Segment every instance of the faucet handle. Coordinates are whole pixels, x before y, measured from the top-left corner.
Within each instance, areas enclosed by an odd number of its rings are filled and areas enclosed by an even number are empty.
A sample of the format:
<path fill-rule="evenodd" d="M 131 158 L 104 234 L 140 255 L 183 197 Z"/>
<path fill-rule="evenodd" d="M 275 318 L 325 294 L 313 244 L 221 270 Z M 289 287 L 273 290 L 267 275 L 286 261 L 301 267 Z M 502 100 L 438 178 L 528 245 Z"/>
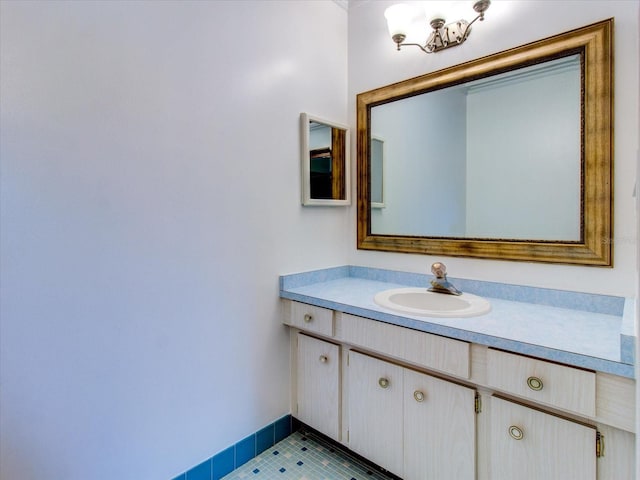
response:
<path fill-rule="evenodd" d="M 443 263 L 439 262 L 434 262 L 431 267 L 431 271 L 436 277 L 437 278 L 445 278 L 446 276 L 446 267 Z"/>

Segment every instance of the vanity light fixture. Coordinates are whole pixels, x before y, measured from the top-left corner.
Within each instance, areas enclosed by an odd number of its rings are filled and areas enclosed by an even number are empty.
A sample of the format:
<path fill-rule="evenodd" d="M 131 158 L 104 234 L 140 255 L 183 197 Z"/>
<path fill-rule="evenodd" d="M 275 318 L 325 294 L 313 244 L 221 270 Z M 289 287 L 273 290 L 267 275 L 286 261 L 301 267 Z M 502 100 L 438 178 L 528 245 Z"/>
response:
<path fill-rule="evenodd" d="M 413 15 L 411 7 L 405 4 L 396 4 L 386 9 L 385 14 L 390 34 L 399 51 L 402 46 L 417 46 L 424 52 L 428 54 L 437 52 L 447 48 L 462 44 L 468 37 L 471 31 L 471 25 L 478 20 L 483 21 L 485 12 L 490 6 L 490 0 L 479 0 L 474 3 L 473 8 L 478 15 L 470 22 L 463 19 L 447 24 L 444 18 L 439 15 L 431 19 L 430 23 L 432 30 L 424 45 L 416 43 L 404 43 Z"/>

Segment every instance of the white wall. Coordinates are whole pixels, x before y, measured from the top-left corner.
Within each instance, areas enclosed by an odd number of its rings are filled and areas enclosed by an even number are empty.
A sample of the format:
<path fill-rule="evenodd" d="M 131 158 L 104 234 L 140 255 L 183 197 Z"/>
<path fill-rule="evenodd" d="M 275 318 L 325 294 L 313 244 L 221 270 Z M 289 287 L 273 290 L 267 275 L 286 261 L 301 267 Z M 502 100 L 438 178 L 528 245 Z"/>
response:
<path fill-rule="evenodd" d="M 301 111 L 346 124 L 347 12 L 331 1 L 47 2 L 2 1 L 1 8 L 1 191 L 2 237 L 0 478 L 7 479 L 160 479 L 172 477 L 289 412 L 288 337 L 279 315 L 278 274 L 347 263 L 347 247 L 341 239 L 348 224 L 348 209 L 300 207 L 299 115 Z"/>
<path fill-rule="evenodd" d="M 638 145 L 638 62 L 639 2 L 626 0 L 602 2 L 565 0 L 552 1 L 493 1 L 484 21 L 474 24 L 471 36 L 464 45 L 428 56 L 414 47 L 398 52 L 388 34 L 383 11 L 396 0 L 354 0 L 349 5 L 349 110 L 351 122 L 355 126 L 355 97 L 358 93 L 461 63 L 609 18 L 615 17 L 615 92 L 614 263 L 613 269 L 458 258 L 448 258 L 356 250 L 356 208 L 352 207 L 351 224 L 349 229 L 351 246 L 350 263 L 424 273 L 429 273 L 429 266 L 433 261 L 444 260 L 451 276 L 527 285 L 628 296 L 636 296 L 636 254 L 637 234 L 633 195 Z M 472 1 L 440 2 L 407 2 L 428 5 L 430 12 L 443 12 L 450 21 L 473 16 Z"/>

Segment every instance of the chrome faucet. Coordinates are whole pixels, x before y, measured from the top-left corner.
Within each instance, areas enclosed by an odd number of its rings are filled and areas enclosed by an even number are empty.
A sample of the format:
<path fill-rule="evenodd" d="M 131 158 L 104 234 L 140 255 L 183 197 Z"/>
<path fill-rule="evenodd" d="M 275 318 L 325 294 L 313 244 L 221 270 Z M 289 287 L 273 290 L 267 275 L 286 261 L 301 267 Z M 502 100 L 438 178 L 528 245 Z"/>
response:
<path fill-rule="evenodd" d="M 436 277 L 430 281 L 431 286 L 428 290 L 432 292 L 440 293 L 457 295 L 461 295 L 463 293 L 455 287 L 447 280 L 446 271 L 446 267 L 442 262 L 437 262 L 432 264 L 431 271 Z"/>

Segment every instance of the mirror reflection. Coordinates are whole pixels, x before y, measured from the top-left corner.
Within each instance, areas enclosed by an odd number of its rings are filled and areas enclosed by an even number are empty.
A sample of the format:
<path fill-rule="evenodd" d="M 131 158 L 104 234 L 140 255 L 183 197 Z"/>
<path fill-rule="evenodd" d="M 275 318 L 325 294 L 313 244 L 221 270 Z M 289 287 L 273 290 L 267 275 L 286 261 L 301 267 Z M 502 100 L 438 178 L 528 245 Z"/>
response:
<path fill-rule="evenodd" d="M 371 208 L 384 208 L 385 206 L 384 200 L 385 188 L 384 184 L 385 176 L 384 172 L 385 166 L 384 159 L 385 149 L 384 142 L 381 138 L 372 136 L 370 145 L 371 153 Z"/>
<path fill-rule="evenodd" d="M 348 128 L 344 126 L 302 113 L 301 118 L 302 170 L 303 176 L 302 181 L 303 205 L 323 205 L 332 206 L 349 204 Z"/>
<path fill-rule="evenodd" d="M 394 234 L 419 236 L 579 241 L 581 237 L 581 155 L 580 146 L 581 124 L 581 55 L 575 54 L 558 59 L 372 107 L 370 111 L 371 145 L 371 230 L 373 234 Z M 385 208 L 379 211 L 379 187 L 382 183 L 378 154 L 380 137 L 384 138 L 388 164 L 385 182 Z"/>

